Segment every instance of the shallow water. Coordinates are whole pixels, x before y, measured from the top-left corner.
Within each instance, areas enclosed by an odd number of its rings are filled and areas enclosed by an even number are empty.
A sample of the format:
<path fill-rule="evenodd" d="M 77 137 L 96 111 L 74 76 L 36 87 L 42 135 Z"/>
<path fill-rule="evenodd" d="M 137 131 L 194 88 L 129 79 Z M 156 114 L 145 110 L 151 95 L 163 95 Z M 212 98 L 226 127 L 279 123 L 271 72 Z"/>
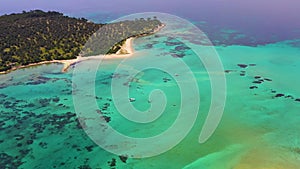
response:
<path fill-rule="evenodd" d="M 151 57 L 157 57 L 151 64 L 160 63 L 164 59 L 170 59 L 169 66 L 175 67 L 179 74 L 183 73 L 181 67 L 176 65 L 178 60 L 184 61 L 193 72 L 198 84 L 201 102 L 198 116 L 195 124 L 189 134 L 175 147 L 165 153 L 149 158 L 128 158 L 125 163 L 118 156 L 104 150 L 95 144 L 87 135 L 77 119 L 74 107 L 72 93 L 72 79 L 74 68 L 65 73 L 60 72 L 62 65 L 56 64 L 45 65 L 18 70 L 5 75 L 1 75 L 0 88 L 0 149 L 1 153 L 0 168 L 100 168 L 203 168 L 207 169 L 230 168 L 238 169 L 257 168 L 300 168 L 300 143 L 299 126 L 300 118 L 299 114 L 300 102 L 295 100 L 300 97 L 298 72 L 300 68 L 300 49 L 290 41 L 281 42 L 254 47 L 244 46 L 216 46 L 225 70 L 227 83 L 227 97 L 225 110 L 221 123 L 211 138 L 203 144 L 198 144 L 198 137 L 210 106 L 211 92 L 208 74 L 201 62 L 190 49 L 175 39 L 155 35 L 134 40 L 136 53 L 131 60 L 133 64 Z M 141 111 L 147 110 L 150 106 L 148 96 L 153 89 L 163 90 L 168 100 L 164 113 L 154 122 L 143 124 L 137 124 L 129 121 L 119 114 L 111 96 L 111 85 L 115 68 L 119 65 L 127 68 L 133 66 L 118 60 L 103 61 L 97 72 L 95 80 L 95 95 L 86 96 L 95 98 L 99 109 L 94 111 L 101 111 L 105 117 L 110 117 L 108 124 L 123 134 L 134 137 L 149 137 L 160 133 L 170 127 L 178 114 L 181 100 L 179 88 L 174 78 L 163 71 L 148 69 L 138 74 L 130 83 L 129 96 L 137 100 L 131 104 L 137 109 Z M 86 61 L 78 64 L 87 69 L 98 64 L 94 61 Z M 128 76 L 125 70 L 121 69 L 113 78 L 122 78 Z M 94 77 L 88 70 L 76 75 L 80 77 Z M 179 52 L 173 49 L 179 46 L 183 49 Z M 244 64 L 245 69 L 237 64 Z M 81 83 L 89 84 L 90 80 Z M 78 89 L 85 91 L 85 87 Z"/>

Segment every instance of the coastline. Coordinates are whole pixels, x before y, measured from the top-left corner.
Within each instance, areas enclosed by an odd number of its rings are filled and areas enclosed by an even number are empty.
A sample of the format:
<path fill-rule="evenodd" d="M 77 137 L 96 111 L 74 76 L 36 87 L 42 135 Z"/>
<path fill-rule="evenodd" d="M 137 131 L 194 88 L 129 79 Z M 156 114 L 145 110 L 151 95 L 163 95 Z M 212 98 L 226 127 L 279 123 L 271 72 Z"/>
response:
<path fill-rule="evenodd" d="M 22 69 L 35 66 L 39 66 L 39 65 L 55 63 L 63 64 L 62 72 L 67 72 L 70 66 L 78 62 L 84 61 L 86 60 L 105 59 L 109 59 L 124 58 L 132 56 L 134 52 L 133 46 L 133 42 L 134 38 L 133 37 L 126 39 L 126 41 L 125 42 L 120 49 L 125 50 L 128 52 L 125 54 L 120 54 L 116 53 L 116 54 L 103 55 L 89 56 L 88 57 L 76 56 L 78 57 L 74 59 L 64 60 L 58 60 L 44 61 L 36 63 L 31 63 L 31 64 L 14 67 L 9 70 L 0 72 L 0 74 L 6 74 L 19 69 Z"/>
<path fill-rule="evenodd" d="M 136 38 L 131 37 L 131 38 L 126 39 L 125 43 L 122 46 L 120 50 L 122 50 L 126 51 L 126 54 L 120 54 L 118 53 L 119 51 L 115 54 L 102 55 L 98 55 L 85 57 L 79 56 L 75 59 L 65 60 L 56 60 L 54 61 L 58 61 L 58 63 L 60 63 L 64 64 L 62 71 L 63 72 L 67 72 L 70 66 L 78 62 L 80 62 L 88 60 L 105 59 L 114 59 L 130 57 L 134 54 L 133 41 Z"/>
<path fill-rule="evenodd" d="M 56 63 L 63 64 L 62 72 L 67 72 L 70 66 L 79 62 L 87 60 L 104 59 L 114 59 L 131 57 L 134 53 L 133 42 L 135 38 L 138 38 L 144 36 L 148 36 L 154 34 L 158 32 L 166 26 L 167 25 L 163 24 L 157 28 L 152 32 L 148 34 L 144 35 L 134 36 L 136 37 L 131 37 L 127 38 L 124 44 L 122 45 L 120 50 L 115 54 L 102 55 L 90 56 L 86 57 L 78 56 L 74 59 L 64 60 L 58 60 L 44 61 L 35 63 L 31 63 L 31 64 L 13 67 L 10 69 L 9 70 L 0 72 L 0 76 L 2 74 L 6 74 L 19 69 L 22 69 L 30 67 L 37 66 L 41 65 L 46 64 Z"/>

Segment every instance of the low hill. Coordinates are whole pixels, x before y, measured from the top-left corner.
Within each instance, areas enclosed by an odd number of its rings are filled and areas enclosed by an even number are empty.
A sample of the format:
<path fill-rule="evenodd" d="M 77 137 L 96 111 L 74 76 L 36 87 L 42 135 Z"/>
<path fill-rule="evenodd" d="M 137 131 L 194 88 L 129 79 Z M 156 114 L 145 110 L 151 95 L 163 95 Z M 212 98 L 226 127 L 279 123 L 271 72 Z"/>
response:
<path fill-rule="evenodd" d="M 159 26 L 162 24 L 158 19 L 146 19 L 142 18 L 131 21 L 125 21 L 109 24 L 98 24 L 90 22 L 83 18 L 74 18 L 65 16 L 61 13 L 52 11 L 46 12 L 39 10 L 32 10 L 34 11 L 25 12 L 18 14 L 13 14 L 0 16 L 0 71 L 5 71 L 15 67 L 27 65 L 32 63 L 36 63 L 44 61 L 58 60 L 73 59 L 77 57 L 82 50 L 84 45 L 89 42 L 88 49 L 85 49 L 86 55 L 114 53 L 118 51 L 120 44 L 129 37 L 137 36 L 151 33 Z M 94 34 L 93 38 L 89 38 Z"/>

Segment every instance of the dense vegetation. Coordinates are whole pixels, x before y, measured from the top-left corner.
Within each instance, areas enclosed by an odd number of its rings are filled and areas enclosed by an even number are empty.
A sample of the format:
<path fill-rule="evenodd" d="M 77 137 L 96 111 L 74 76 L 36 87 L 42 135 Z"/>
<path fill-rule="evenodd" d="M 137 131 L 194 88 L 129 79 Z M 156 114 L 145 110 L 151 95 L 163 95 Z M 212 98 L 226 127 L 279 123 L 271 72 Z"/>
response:
<path fill-rule="evenodd" d="M 85 54 L 103 54 L 116 52 L 121 44 L 126 38 L 149 33 L 154 30 L 157 26 L 161 24 L 156 18 L 152 19 L 137 19 L 133 21 L 126 21 L 110 24 L 97 24 L 90 22 L 83 18 L 79 19 L 65 16 L 61 13 L 51 11 L 45 12 L 38 10 L 33 10 L 35 11 L 24 12 L 20 14 L 15 14 L 0 16 L 0 71 L 10 70 L 13 67 L 44 61 L 67 59 L 76 58 L 87 41 L 89 45 L 85 50 Z"/>
<path fill-rule="evenodd" d="M 148 35 L 154 32 L 158 27 L 162 25 L 162 24 L 156 17 L 152 18 L 154 19 L 150 18 L 145 19 L 143 18 L 132 20 L 127 20 L 115 23 L 113 23 L 105 25 L 98 30 L 89 40 L 85 46 L 85 47 L 82 54 L 86 56 L 102 54 L 108 54 L 115 53 L 119 50 L 121 46 L 125 41 L 127 39 L 131 37 L 135 37 L 139 36 Z"/>
<path fill-rule="evenodd" d="M 99 29 L 102 25 L 88 22 L 86 19 L 81 19 L 71 18 L 57 12 L 44 12 L 36 9 L 35 11 L 25 12 L 18 14 L 5 15 L 0 17 L 0 72 L 9 69 L 14 66 L 25 65 L 42 61 L 57 59 L 67 59 L 76 58 L 82 47 L 91 35 Z"/>

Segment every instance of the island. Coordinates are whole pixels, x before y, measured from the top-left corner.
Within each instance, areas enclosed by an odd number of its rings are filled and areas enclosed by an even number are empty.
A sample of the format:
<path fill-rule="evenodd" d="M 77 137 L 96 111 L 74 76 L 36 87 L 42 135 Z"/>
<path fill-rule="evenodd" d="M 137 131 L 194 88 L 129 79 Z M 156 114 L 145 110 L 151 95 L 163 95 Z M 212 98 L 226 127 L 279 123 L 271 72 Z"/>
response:
<path fill-rule="evenodd" d="M 47 63 L 61 63 L 65 64 L 63 71 L 66 71 L 70 65 L 79 61 L 95 58 L 100 55 L 111 58 L 117 55 L 121 57 L 128 56 L 133 53 L 132 40 L 137 37 L 150 35 L 158 31 L 165 25 L 156 18 L 137 18 L 133 20 L 127 20 L 108 24 L 98 23 L 94 23 L 84 18 L 75 18 L 66 16 L 61 13 L 53 11 L 45 12 L 41 10 L 34 10 L 27 12 L 0 16 L 0 73 L 6 73 L 20 68 Z"/>

